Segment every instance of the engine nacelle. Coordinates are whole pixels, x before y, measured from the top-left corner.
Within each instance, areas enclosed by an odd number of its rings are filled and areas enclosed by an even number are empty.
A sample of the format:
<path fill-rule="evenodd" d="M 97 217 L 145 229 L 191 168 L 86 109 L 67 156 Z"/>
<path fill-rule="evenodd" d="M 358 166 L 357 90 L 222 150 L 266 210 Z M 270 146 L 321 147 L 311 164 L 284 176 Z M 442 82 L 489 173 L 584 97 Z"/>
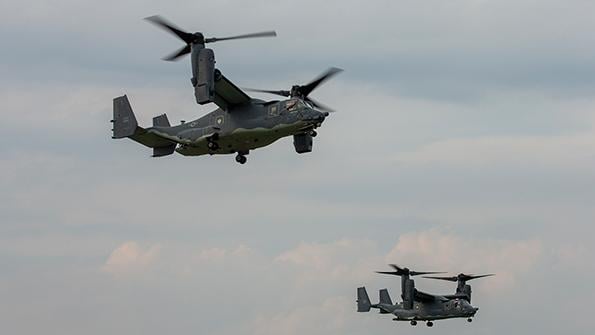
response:
<path fill-rule="evenodd" d="M 195 96 L 198 104 L 205 104 L 213 101 L 215 90 L 215 58 L 213 50 L 205 48 L 200 50 L 198 53 L 196 68 L 197 68 L 195 81 Z"/>
<path fill-rule="evenodd" d="M 411 279 L 407 279 L 404 283 L 405 285 L 403 291 L 403 308 L 406 309 L 413 309 L 414 298 L 415 296 L 415 289 L 414 280 Z"/>
<path fill-rule="evenodd" d="M 468 302 L 471 303 L 471 292 L 472 294 L 471 286 L 469 285 L 465 285 L 463 289 L 463 294 L 465 294 L 468 298 Z"/>
<path fill-rule="evenodd" d="M 294 146 L 297 153 L 305 153 L 310 152 L 312 151 L 313 141 L 312 136 L 309 134 L 300 134 L 292 136 L 294 137 Z"/>

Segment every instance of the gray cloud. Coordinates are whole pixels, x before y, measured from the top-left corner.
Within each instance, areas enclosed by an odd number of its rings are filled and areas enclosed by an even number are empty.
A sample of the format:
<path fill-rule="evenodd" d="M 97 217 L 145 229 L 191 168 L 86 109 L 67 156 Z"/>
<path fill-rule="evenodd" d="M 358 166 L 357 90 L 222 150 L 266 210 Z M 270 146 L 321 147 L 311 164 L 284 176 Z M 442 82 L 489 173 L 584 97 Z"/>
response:
<path fill-rule="evenodd" d="M 478 333 L 525 332 L 586 334 L 595 268 L 590 263 L 594 190 L 593 111 L 593 4 L 586 1 L 377 1 L 316 1 L 200 2 L 195 1 L 102 3 L 71 1 L 28 4 L 0 2 L 0 37 L 5 51 L 0 56 L 0 100 L 2 104 L 0 175 L 0 260 L 2 272 L 0 323 L 10 333 L 197 333 L 231 334 L 392 332 L 404 328 L 376 315 L 361 315 L 354 313 L 354 288 L 361 284 L 398 291 L 395 280 L 371 274 L 389 261 L 453 271 L 499 272 L 497 276 L 474 285 L 480 315 L 472 327 L 455 321 L 438 324 L 444 333 Z M 277 28 L 278 39 L 216 45 L 218 64 L 238 85 L 277 88 L 308 81 L 329 65 L 341 66 L 347 71 L 315 92 L 316 97 L 339 110 L 324 124 L 311 155 L 295 155 L 289 138 L 251 154 L 249 164 L 240 167 L 229 157 L 149 159 L 149 152 L 134 143 L 109 139 L 111 98 L 127 92 L 142 124 L 148 124 L 153 115 L 167 112 L 171 120 L 191 119 L 213 108 L 195 105 L 190 91 L 187 59 L 173 64 L 158 60 L 180 43 L 140 19 L 159 12 L 183 27 L 222 35 Z M 430 291 L 450 291 L 452 287 L 419 282 Z M 559 310 L 574 310 L 573 323 L 560 319 Z"/>

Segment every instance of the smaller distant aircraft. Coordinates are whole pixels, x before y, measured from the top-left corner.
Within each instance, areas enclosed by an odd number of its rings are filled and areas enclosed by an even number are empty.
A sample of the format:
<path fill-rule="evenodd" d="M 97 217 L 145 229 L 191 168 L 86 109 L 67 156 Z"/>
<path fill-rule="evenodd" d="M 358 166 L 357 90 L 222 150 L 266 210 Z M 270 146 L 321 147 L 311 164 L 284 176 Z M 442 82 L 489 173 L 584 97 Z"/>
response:
<path fill-rule="evenodd" d="M 426 278 L 458 282 L 456 293 L 451 295 L 435 295 L 416 290 L 414 280 L 409 277 L 413 276 L 443 273 L 441 272 L 422 272 L 414 271 L 391 264 L 395 271 L 377 273 L 401 276 L 401 294 L 402 302 L 393 304 L 387 289 L 379 290 L 379 303 L 372 305 L 365 287 L 358 287 L 357 292 L 357 312 L 369 312 L 371 308 L 379 309 L 381 314 L 391 314 L 395 316 L 394 321 L 409 321 L 412 326 L 416 326 L 418 321 L 426 321 L 427 327 L 432 327 L 435 320 L 455 318 L 466 318 L 469 323 L 479 309 L 471 305 L 471 287 L 465 283 L 473 279 L 490 276 L 494 274 L 478 275 L 471 275 L 461 274 L 450 277 L 423 276 Z"/>

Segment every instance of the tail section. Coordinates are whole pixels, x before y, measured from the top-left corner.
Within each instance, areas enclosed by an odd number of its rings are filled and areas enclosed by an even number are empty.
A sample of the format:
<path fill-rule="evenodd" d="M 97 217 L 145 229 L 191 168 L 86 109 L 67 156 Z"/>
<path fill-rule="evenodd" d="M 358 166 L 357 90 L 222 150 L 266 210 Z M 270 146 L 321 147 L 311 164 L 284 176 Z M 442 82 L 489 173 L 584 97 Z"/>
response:
<path fill-rule="evenodd" d="M 379 300 L 380 304 L 393 305 L 393 304 L 387 289 L 383 289 L 379 291 Z"/>
<path fill-rule="evenodd" d="M 174 153 L 176 147 L 176 143 L 170 142 L 171 143 L 161 146 L 157 147 L 153 147 L 153 157 L 159 157 L 169 155 Z M 153 127 L 169 127 L 171 126 L 166 114 L 163 114 L 153 118 Z"/>
<path fill-rule="evenodd" d="M 133 136 L 137 130 L 138 124 L 129 102 L 127 97 L 125 94 L 124 96 L 118 97 L 113 100 L 113 134 L 112 138 L 116 139 Z"/>
<path fill-rule="evenodd" d="M 383 314 L 390 314 L 393 304 L 387 289 L 383 289 L 379 291 L 379 303 L 378 305 L 380 309 L 380 313 Z"/>
<path fill-rule="evenodd" d="M 153 148 L 153 157 L 158 157 L 172 154 L 175 150 L 177 143 L 160 136 L 157 127 L 166 128 L 171 126 L 165 114 L 153 118 L 153 128 L 146 129 L 138 126 L 136 118 L 126 95 L 115 98 L 113 101 L 113 133 L 112 138 L 116 139 L 125 138 L 129 138 L 147 147 Z"/>
<path fill-rule="evenodd" d="M 372 306 L 371 305 L 369 297 L 365 288 L 366 287 L 359 287 L 357 290 L 357 311 L 360 312 L 369 312 Z"/>

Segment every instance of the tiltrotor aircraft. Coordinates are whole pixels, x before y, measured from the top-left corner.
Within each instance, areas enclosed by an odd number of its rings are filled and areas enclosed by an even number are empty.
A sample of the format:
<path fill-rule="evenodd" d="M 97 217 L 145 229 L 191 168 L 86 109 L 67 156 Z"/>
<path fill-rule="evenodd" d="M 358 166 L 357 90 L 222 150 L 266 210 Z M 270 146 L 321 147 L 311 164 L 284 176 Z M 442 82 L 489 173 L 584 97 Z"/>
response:
<path fill-rule="evenodd" d="M 126 95 L 118 97 L 113 100 L 113 138 L 117 139 L 126 137 L 153 149 L 153 157 L 165 156 L 177 152 L 186 156 L 196 156 L 208 154 L 236 154 L 236 162 L 244 164 L 249 151 L 266 146 L 283 137 L 292 136 L 295 149 L 299 154 L 312 151 L 312 138 L 317 135 L 315 129 L 321 125 L 331 110 L 310 98 L 310 93 L 326 80 L 342 70 L 333 67 L 310 83 L 303 85 L 295 85 L 289 90 L 251 90 L 289 97 L 282 101 L 265 101 L 252 98 L 226 78 L 215 66 L 214 50 L 204 47 L 208 43 L 235 39 L 276 36 L 274 31 L 263 32 L 222 38 L 205 38 L 201 32 L 189 33 L 181 30 L 157 15 L 146 19 L 177 36 L 187 44 L 183 47 L 163 60 L 174 61 L 185 55 L 190 53 L 192 73 L 191 82 L 194 88 L 195 97 L 198 104 L 214 103 L 220 108 L 193 121 L 171 126 L 165 113 L 153 118 L 153 127 L 144 128 L 139 126 Z"/>
<path fill-rule="evenodd" d="M 402 302 L 393 304 L 387 289 L 379 290 L 379 303 L 372 305 L 365 287 L 357 288 L 357 312 L 369 312 L 371 308 L 379 309 L 381 314 L 391 314 L 395 316 L 394 321 L 409 321 L 412 326 L 416 326 L 418 321 L 426 321 L 427 327 L 432 327 L 434 320 L 457 318 L 466 318 L 469 323 L 479 309 L 471 305 L 471 287 L 465 282 L 474 279 L 493 275 L 469 275 L 461 274 L 451 277 L 423 277 L 434 279 L 453 281 L 458 283 L 456 293 L 451 295 L 435 295 L 416 290 L 414 280 L 409 277 L 419 275 L 436 274 L 442 272 L 422 272 L 414 271 L 391 264 L 395 271 L 388 272 L 377 272 L 383 274 L 396 275 L 401 277 L 401 294 Z"/>

